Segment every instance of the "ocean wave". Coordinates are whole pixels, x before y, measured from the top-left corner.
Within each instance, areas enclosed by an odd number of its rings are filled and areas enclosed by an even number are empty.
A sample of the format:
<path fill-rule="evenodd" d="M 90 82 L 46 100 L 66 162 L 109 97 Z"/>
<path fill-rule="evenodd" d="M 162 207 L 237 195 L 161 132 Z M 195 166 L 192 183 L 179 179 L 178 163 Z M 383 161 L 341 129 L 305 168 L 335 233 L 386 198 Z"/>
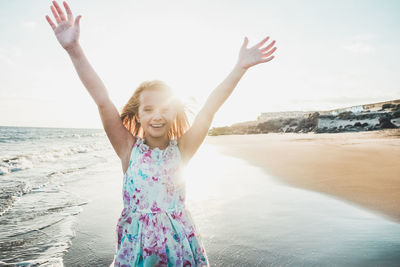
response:
<path fill-rule="evenodd" d="M 95 151 L 103 150 L 105 148 L 96 144 L 85 144 L 83 145 L 77 145 L 59 149 L 47 149 L 39 152 L 27 154 L 23 154 L 15 156 L 9 156 L 4 158 L 0 158 L 0 175 L 6 175 L 10 173 L 33 168 L 37 165 L 44 162 L 53 162 L 66 157 L 81 153 L 87 153 Z"/>

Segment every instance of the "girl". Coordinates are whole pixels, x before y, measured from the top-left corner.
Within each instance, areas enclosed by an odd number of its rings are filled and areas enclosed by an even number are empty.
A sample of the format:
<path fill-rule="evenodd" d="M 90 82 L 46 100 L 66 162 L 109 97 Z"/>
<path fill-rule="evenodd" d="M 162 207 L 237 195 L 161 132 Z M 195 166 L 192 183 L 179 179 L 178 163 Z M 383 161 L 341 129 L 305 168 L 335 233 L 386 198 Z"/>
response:
<path fill-rule="evenodd" d="M 81 16 L 74 18 L 67 3 L 63 2 L 66 15 L 55 0 L 51 8 L 57 25 L 46 15 L 46 19 L 54 31 L 56 38 L 69 55 L 82 82 L 97 105 L 106 134 L 121 162 L 124 175 L 123 186 L 123 199 L 124 207 L 117 224 L 117 241 L 113 266 L 209 266 L 208 259 L 199 233 L 185 204 L 185 183 L 180 173 L 201 145 L 207 134 L 215 113 L 230 95 L 241 78 L 249 68 L 257 64 L 267 62 L 274 58 L 273 53 L 276 49 L 274 41 L 262 48 L 269 37 L 267 37 L 251 48 L 247 48 L 248 40 L 245 36 L 236 64 L 232 71 L 226 78 L 211 94 L 190 127 L 182 104 L 173 96 L 170 88 L 163 82 L 157 80 L 144 82 L 137 88 L 122 110 L 121 115 L 109 98 L 106 88 L 89 63 L 78 41 Z"/>

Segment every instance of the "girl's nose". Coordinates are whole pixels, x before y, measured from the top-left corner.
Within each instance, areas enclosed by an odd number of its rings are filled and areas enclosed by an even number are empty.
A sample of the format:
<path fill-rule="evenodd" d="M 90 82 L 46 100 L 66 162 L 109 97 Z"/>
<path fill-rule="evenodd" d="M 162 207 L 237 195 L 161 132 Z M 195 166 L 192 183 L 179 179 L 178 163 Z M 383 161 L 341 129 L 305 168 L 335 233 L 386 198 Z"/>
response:
<path fill-rule="evenodd" d="M 155 118 L 161 118 L 162 116 L 162 112 L 159 110 L 155 110 L 154 117 Z"/>

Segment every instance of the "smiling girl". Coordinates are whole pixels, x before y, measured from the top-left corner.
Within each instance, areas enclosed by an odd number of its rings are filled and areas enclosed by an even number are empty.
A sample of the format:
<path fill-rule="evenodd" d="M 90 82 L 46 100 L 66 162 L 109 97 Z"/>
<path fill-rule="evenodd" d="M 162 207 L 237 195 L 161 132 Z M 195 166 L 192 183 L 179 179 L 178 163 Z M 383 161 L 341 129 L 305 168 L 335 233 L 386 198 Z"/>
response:
<path fill-rule="evenodd" d="M 55 0 L 51 8 L 56 24 L 46 15 L 47 21 L 54 31 L 56 38 L 69 55 L 81 81 L 97 105 L 105 132 L 121 162 L 123 173 L 123 199 L 124 207 L 116 226 L 117 240 L 116 249 L 112 266 L 210 266 L 202 240 L 189 211 L 185 205 L 185 184 L 182 174 L 182 170 L 198 149 L 206 137 L 214 116 L 217 111 L 230 95 L 246 71 L 254 65 L 271 61 L 276 48 L 274 40 L 267 47 L 261 47 L 270 39 L 267 37 L 252 47 L 247 49 L 248 41 L 246 36 L 240 49 L 238 59 L 231 72 L 212 92 L 190 126 L 187 119 L 183 105 L 173 96 L 172 91 L 163 81 L 155 80 L 141 83 L 123 108 L 120 114 L 110 99 L 104 85 L 88 61 L 79 43 L 79 34 L 81 16 L 74 17 L 67 3 L 63 2 L 66 15 Z"/>

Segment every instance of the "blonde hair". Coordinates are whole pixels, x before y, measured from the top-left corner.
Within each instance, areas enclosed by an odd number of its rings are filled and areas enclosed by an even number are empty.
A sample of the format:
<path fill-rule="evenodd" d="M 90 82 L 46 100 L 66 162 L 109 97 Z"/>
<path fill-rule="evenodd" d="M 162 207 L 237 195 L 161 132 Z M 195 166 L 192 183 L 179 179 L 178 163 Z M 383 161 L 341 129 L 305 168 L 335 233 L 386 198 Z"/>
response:
<path fill-rule="evenodd" d="M 141 93 L 145 90 L 155 90 L 163 92 L 167 94 L 173 100 L 170 102 L 176 110 L 176 117 L 173 122 L 168 132 L 169 139 L 181 137 L 189 128 L 189 122 L 187 117 L 186 112 L 187 107 L 178 99 L 174 97 L 172 89 L 164 82 L 159 80 L 152 80 L 150 81 L 145 81 L 140 84 L 135 91 L 123 108 L 122 108 L 120 117 L 123 124 L 134 136 L 138 135 L 143 138 L 144 136 L 144 131 L 140 124 L 137 120 L 136 115 L 138 115 L 140 103 L 140 97 Z"/>

